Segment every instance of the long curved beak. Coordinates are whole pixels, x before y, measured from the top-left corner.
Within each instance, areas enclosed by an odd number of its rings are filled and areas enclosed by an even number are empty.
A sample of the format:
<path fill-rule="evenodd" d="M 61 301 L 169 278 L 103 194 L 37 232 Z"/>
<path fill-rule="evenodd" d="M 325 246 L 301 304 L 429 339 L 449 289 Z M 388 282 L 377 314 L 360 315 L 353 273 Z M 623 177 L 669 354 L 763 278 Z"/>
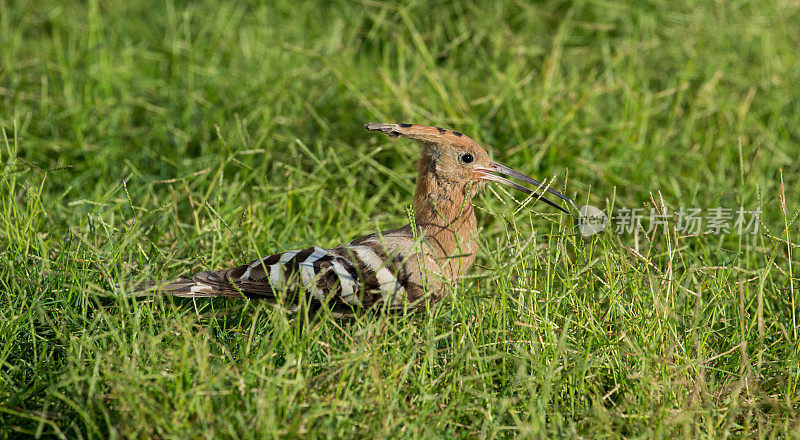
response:
<path fill-rule="evenodd" d="M 523 186 L 496 174 L 506 175 L 518 179 L 536 186 L 536 190 L 545 191 L 558 197 L 577 209 L 577 205 L 569 198 L 551 188 L 547 187 L 540 182 L 534 179 L 512 169 L 496 162 L 491 162 L 489 167 L 476 167 L 474 170 L 479 179 L 501 183 L 510 186 L 527 194 L 534 194 L 539 199 L 551 206 L 565 213 L 572 215 L 569 211 L 548 199 L 543 195 Z"/>

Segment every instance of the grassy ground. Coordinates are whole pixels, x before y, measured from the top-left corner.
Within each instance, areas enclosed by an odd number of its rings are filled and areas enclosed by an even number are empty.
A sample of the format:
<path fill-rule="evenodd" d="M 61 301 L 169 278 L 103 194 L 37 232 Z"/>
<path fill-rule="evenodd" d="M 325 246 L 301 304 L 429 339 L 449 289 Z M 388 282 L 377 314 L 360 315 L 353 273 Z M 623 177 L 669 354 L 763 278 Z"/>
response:
<path fill-rule="evenodd" d="M 551 1 L 532 6 L 520 1 L 351 2 L 71 1 L 0 0 L 0 351 L 0 436 L 208 438 L 504 437 L 771 437 L 800 435 L 799 351 L 800 311 L 798 199 L 800 194 L 800 4 L 795 0 L 769 2 Z M 667 233 L 603 234 L 584 240 L 568 220 L 542 205 L 522 207 L 499 189 L 479 197 L 482 249 L 475 269 L 433 312 L 415 316 L 366 316 L 351 322 L 286 316 L 266 305 L 241 301 L 136 300 L 106 296 L 114 282 L 171 277 L 231 265 L 271 252 L 311 245 L 331 246 L 376 229 L 402 226 L 413 189 L 416 145 L 380 138 L 361 129 L 368 120 L 413 122 L 456 128 L 487 146 L 496 159 L 539 178 L 558 174 L 557 187 L 604 210 L 694 207 L 763 210 L 757 234 L 681 234 L 673 217 Z"/>

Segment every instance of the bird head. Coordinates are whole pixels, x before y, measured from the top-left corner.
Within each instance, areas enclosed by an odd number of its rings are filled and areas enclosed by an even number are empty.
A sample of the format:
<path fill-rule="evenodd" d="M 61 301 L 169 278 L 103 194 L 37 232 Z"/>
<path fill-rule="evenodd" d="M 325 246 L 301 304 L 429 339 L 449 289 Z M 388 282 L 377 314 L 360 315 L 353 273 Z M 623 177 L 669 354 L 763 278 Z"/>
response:
<path fill-rule="evenodd" d="M 490 159 L 487 153 L 477 142 L 459 132 L 447 130 L 443 128 L 401 123 L 369 123 L 364 126 L 368 130 L 381 132 L 392 138 L 402 137 L 414 140 L 423 146 L 422 172 L 432 173 L 437 178 L 465 188 L 480 188 L 488 181 L 500 183 L 514 188 L 528 194 L 533 194 L 549 205 L 569 214 L 568 210 L 553 202 L 534 190 L 545 191 L 565 201 L 571 206 L 576 207 L 573 201 L 560 193 L 536 180 Z M 505 178 L 500 175 L 508 176 L 536 186 L 533 190 Z"/>

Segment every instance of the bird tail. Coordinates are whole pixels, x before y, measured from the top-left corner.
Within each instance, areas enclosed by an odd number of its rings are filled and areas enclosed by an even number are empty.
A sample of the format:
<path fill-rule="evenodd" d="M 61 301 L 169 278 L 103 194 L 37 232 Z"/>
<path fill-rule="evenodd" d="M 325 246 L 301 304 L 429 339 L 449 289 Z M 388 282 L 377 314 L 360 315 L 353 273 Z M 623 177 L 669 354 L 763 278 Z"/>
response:
<path fill-rule="evenodd" d="M 204 283 L 197 275 L 193 279 L 185 278 L 163 281 L 148 281 L 142 282 L 133 286 L 130 291 L 126 292 L 126 296 L 132 297 L 165 295 L 166 296 L 199 298 L 208 297 L 235 296 L 242 296 L 229 288 L 224 288 L 216 283 Z"/>

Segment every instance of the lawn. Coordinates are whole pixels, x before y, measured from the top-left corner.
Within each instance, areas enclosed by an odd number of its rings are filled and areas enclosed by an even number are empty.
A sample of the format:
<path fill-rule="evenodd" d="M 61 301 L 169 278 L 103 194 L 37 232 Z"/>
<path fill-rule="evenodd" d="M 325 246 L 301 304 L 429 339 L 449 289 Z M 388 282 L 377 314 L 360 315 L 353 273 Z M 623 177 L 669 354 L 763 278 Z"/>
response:
<path fill-rule="evenodd" d="M 0 1 L 0 438 L 31 436 L 67 438 L 549 438 L 800 437 L 800 429 L 800 25 L 800 3 L 728 1 L 449 1 L 98 1 Z M 279 251 L 317 245 L 329 248 L 375 230 L 399 227 L 408 221 L 418 146 L 366 132 L 362 124 L 372 121 L 437 125 L 465 133 L 486 147 L 494 159 L 537 178 L 554 178 L 553 187 L 612 216 L 605 232 L 584 238 L 573 220 L 544 205 L 492 186 L 475 200 L 482 232 L 477 263 L 434 310 L 414 315 L 365 314 L 340 322 L 325 314 L 290 315 L 258 301 L 123 297 L 113 284 L 175 277 L 233 265 Z M 687 227 L 690 209 L 701 223 Z"/>

